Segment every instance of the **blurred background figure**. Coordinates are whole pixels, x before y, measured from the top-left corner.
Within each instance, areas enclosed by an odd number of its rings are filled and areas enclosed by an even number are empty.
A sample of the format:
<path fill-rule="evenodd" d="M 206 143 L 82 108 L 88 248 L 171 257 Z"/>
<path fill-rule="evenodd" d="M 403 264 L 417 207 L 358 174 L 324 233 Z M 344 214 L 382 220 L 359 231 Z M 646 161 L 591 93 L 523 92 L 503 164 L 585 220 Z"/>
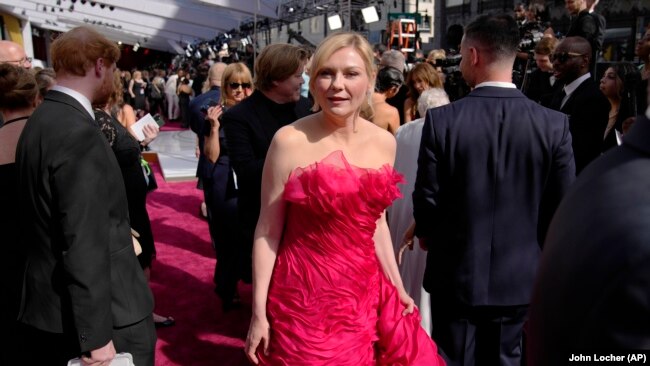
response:
<path fill-rule="evenodd" d="M 639 67 L 641 74 L 641 81 L 636 89 L 637 99 L 637 107 L 636 114 L 644 114 L 648 104 L 647 99 L 648 81 L 650 78 L 650 23 L 646 28 L 644 35 L 637 43 L 635 47 L 635 54 L 641 63 Z"/>
<path fill-rule="evenodd" d="M 603 151 L 610 149 L 612 147 L 620 145 L 621 141 L 623 122 L 628 118 L 636 116 L 636 100 L 635 91 L 636 85 L 640 78 L 640 74 L 634 65 L 626 62 L 614 64 L 606 69 L 599 86 L 601 91 L 609 101 L 611 107 L 610 109 L 607 126 L 605 130 L 604 139 Z"/>
<path fill-rule="evenodd" d="M 180 110 L 181 122 L 181 127 L 185 128 L 189 128 L 190 118 L 189 104 L 192 96 L 193 91 L 191 87 L 189 78 L 183 78 L 180 82 L 177 90 L 179 110 Z"/>
<path fill-rule="evenodd" d="M 3 292 L 2 300 L 0 300 L 0 324 L 10 337 L 3 341 L 0 350 L 0 364 L 7 365 L 16 364 L 25 357 L 17 351 L 20 347 L 18 335 L 20 328 L 17 318 L 21 300 L 21 293 L 26 255 L 19 244 L 19 229 L 20 225 L 18 213 L 19 209 L 17 199 L 17 182 L 15 158 L 17 143 L 27 120 L 40 101 L 38 85 L 34 76 L 29 70 L 4 62 L 0 67 L 0 112 L 5 122 L 0 128 L 0 230 L 2 234 L 3 250 L 3 258 L 0 275 Z"/>
<path fill-rule="evenodd" d="M 404 122 L 407 123 L 421 117 L 417 109 L 417 101 L 421 93 L 425 90 L 432 88 L 443 88 L 443 82 L 437 71 L 428 63 L 421 63 L 414 66 L 412 70 L 410 70 L 406 79 L 406 84 L 408 88 L 408 96 L 404 103 L 403 109 L 404 111 Z"/>
<path fill-rule="evenodd" d="M 550 56 L 554 51 L 559 41 L 554 37 L 543 37 L 537 44 L 534 49 L 534 58 L 537 68 L 527 75 L 523 84 L 522 90 L 527 97 L 547 107 L 549 106 L 554 93 L 561 89 L 562 83 L 557 81 L 553 73 L 554 71 Z"/>
<path fill-rule="evenodd" d="M 0 63 L 6 63 L 25 68 L 26 69 L 30 69 L 32 66 L 32 58 L 27 56 L 22 46 L 19 44 L 12 41 L 4 40 L 0 40 Z"/>
<path fill-rule="evenodd" d="M 145 111 L 145 107 L 146 93 L 147 82 L 143 79 L 141 71 L 136 70 L 133 74 L 133 78 L 130 80 L 128 90 L 130 97 L 131 95 L 132 104 L 131 104 L 136 114 L 136 118 L 140 118 L 144 115 Z"/>
<path fill-rule="evenodd" d="M 406 183 L 399 185 L 403 197 L 396 199 L 388 209 L 388 221 L 392 242 L 399 259 L 400 273 L 405 289 L 413 299 L 422 316 L 421 323 L 427 334 L 431 335 L 431 317 L 430 294 L 423 289 L 422 285 L 426 263 L 426 253 L 419 245 L 418 239 L 414 237 L 414 225 L 412 196 L 417 169 L 417 161 L 424 118 L 420 118 L 400 127 L 396 133 L 397 147 L 394 168 L 405 176 Z M 418 100 L 419 115 L 425 115 L 427 110 L 449 103 L 449 98 L 443 89 L 433 88 L 422 92 Z M 411 250 L 407 252 L 403 251 L 407 246 Z"/>
<path fill-rule="evenodd" d="M 371 96 L 371 103 L 368 107 L 372 109 L 369 114 L 364 113 L 362 107 L 362 116 L 371 121 L 380 127 L 387 130 L 395 135 L 400 125 L 400 114 L 398 109 L 388 104 L 386 100 L 391 98 L 397 94 L 404 81 L 404 76 L 400 71 L 392 67 L 384 67 L 377 72 L 375 89 Z"/>

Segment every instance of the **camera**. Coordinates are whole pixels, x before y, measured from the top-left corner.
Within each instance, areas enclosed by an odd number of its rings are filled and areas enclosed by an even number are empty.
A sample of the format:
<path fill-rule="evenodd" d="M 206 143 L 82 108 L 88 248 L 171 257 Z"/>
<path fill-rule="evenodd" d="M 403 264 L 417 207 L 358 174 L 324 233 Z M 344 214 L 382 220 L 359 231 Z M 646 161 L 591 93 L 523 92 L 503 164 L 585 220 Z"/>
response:
<path fill-rule="evenodd" d="M 202 113 L 207 113 L 208 109 L 215 106 L 219 105 L 219 101 L 213 100 L 214 99 L 209 99 L 206 103 L 201 106 L 200 109 Z"/>

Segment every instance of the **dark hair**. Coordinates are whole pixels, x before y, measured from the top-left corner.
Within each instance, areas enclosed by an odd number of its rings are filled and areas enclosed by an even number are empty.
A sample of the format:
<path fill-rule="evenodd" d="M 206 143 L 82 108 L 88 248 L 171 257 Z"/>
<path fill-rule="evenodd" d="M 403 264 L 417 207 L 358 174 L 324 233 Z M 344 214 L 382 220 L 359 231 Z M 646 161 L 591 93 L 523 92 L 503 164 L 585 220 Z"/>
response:
<path fill-rule="evenodd" d="M 499 14 L 497 15 L 486 15 L 480 16 L 470 23 L 465 29 L 464 39 L 477 42 L 482 46 L 484 52 L 492 53 L 494 61 L 512 57 L 517 53 L 520 40 L 520 34 L 519 29 L 515 20 L 512 16 L 505 14 Z"/>
<path fill-rule="evenodd" d="M 38 93 L 38 87 L 33 73 L 26 69 L 8 63 L 0 64 L 0 108 L 7 109 L 22 109 L 32 106 Z"/>
<path fill-rule="evenodd" d="M 616 128 L 620 131 L 622 131 L 622 122 L 629 117 L 636 116 L 636 105 L 639 101 L 636 101 L 636 91 L 638 83 L 641 81 L 641 76 L 639 71 L 632 63 L 626 62 L 618 62 L 620 63 L 615 63 L 610 66 L 623 83 L 621 94 L 620 108 L 616 123 Z"/>
<path fill-rule="evenodd" d="M 404 77 L 402 72 L 395 68 L 391 67 L 384 67 L 378 71 L 376 81 L 375 87 L 375 91 L 379 92 L 383 92 L 393 87 L 400 87 L 404 82 Z"/>

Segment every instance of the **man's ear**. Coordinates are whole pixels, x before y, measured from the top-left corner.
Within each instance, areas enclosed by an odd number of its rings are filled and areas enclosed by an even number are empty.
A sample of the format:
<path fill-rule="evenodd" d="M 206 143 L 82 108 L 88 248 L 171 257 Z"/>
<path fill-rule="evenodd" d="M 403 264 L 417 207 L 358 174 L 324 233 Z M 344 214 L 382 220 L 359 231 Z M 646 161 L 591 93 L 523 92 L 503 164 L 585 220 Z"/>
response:
<path fill-rule="evenodd" d="M 103 58 L 98 58 L 95 63 L 95 75 L 98 77 L 102 77 L 104 72 L 106 72 L 106 65 Z"/>
<path fill-rule="evenodd" d="M 479 60 L 479 56 L 478 49 L 474 47 L 470 47 L 469 50 L 470 51 L 470 55 L 471 65 L 477 65 Z"/>

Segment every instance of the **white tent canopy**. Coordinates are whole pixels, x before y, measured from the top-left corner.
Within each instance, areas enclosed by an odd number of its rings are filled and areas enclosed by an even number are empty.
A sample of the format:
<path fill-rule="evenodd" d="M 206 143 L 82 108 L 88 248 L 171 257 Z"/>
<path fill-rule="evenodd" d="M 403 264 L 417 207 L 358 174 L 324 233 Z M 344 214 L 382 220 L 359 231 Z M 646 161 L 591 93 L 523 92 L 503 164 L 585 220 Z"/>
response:
<path fill-rule="evenodd" d="M 241 24 L 256 19 L 269 18 L 273 20 L 277 19 L 281 0 L 104 0 L 100 1 L 80 0 L 1 0 L 0 9 L 41 28 L 64 32 L 82 24 L 93 27 L 110 39 L 128 44 L 138 44 L 142 47 L 175 53 L 182 53 L 185 45 L 200 41 L 213 39 L 220 34 L 238 28 Z"/>

